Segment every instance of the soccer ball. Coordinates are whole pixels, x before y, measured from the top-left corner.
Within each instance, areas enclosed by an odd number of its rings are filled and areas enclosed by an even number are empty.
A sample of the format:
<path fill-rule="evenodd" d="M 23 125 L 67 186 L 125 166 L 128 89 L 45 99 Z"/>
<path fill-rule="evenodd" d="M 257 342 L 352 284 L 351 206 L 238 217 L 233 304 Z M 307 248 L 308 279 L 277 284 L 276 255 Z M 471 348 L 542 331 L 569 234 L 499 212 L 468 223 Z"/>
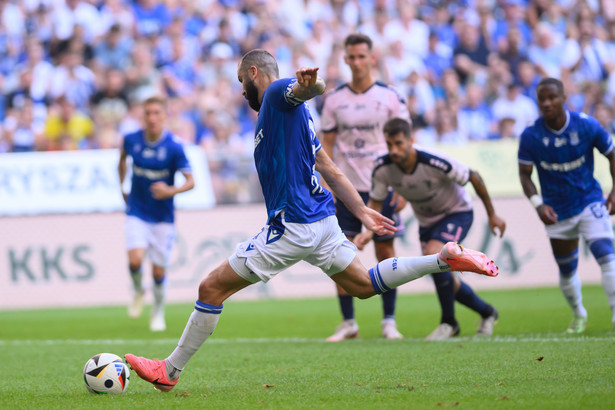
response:
<path fill-rule="evenodd" d="M 84 367 L 83 374 L 85 385 L 90 393 L 99 394 L 119 394 L 124 392 L 129 385 L 130 372 L 129 368 L 119 356 L 111 353 L 101 353 L 94 356 L 88 360 Z"/>

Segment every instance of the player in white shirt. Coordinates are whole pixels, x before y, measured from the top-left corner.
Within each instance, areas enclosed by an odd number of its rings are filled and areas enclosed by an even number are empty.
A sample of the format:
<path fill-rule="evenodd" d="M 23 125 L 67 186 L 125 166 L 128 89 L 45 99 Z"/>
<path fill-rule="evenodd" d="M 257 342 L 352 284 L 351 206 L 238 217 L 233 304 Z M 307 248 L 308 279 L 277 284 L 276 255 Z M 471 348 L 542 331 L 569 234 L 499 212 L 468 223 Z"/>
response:
<path fill-rule="evenodd" d="M 389 118 L 398 117 L 410 120 L 408 109 L 404 100 L 395 89 L 374 79 L 372 70 L 376 60 L 372 52 L 373 45 L 370 38 L 363 34 L 350 34 L 344 41 L 345 54 L 343 59 L 352 71 L 352 80 L 326 95 L 321 117 L 322 145 L 325 151 L 348 178 L 366 203 L 369 198 L 372 168 L 376 159 L 386 153 L 386 146 L 382 132 L 382 126 Z M 380 261 L 395 256 L 393 238 L 404 236 L 403 225 L 400 217 L 396 210 L 397 205 L 391 191 L 381 211 L 383 215 L 394 220 L 398 229 L 394 235 L 374 236 L 376 259 Z M 343 321 L 326 341 L 335 342 L 357 337 L 360 328 L 355 320 L 353 298 L 337 285 L 338 295 Z M 399 339 L 403 337 L 396 328 L 395 317 L 396 289 L 382 294 L 383 311 L 382 334 L 386 339 Z M 361 221 L 351 213 L 342 201 L 336 201 L 336 215 L 342 230 L 348 239 L 352 241 L 362 228 Z M 402 200 L 401 207 L 406 204 Z"/>
<path fill-rule="evenodd" d="M 501 237 L 507 224 L 495 212 L 488 192 L 479 174 L 465 165 L 442 153 L 415 148 L 410 123 L 404 119 L 394 118 L 385 123 L 383 130 L 389 154 L 379 158 L 373 173 L 372 184 L 368 206 L 376 210 L 382 209 L 390 188 L 409 202 L 419 223 L 419 234 L 423 253 L 428 254 L 449 241 L 462 242 L 471 226 L 473 219 L 473 208 L 471 198 L 464 185 L 470 182 L 483 203 L 488 215 L 490 228 L 495 235 L 498 229 Z M 455 317 L 454 305 L 455 299 L 480 314 L 482 319 L 477 333 L 483 335 L 491 335 L 498 316 L 497 310 L 479 298 L 469 286 L 450 272 L 432 273 L 436 285 L 442 309 L 441 324 L 428 336 L 426 340 L 442 340 L 458 335 L 460 330 L 459 325 Z M 356 245 L 361 249 L 370 241 L 373 235 L 369 233 L 362 233 L 355 238 Z"/>

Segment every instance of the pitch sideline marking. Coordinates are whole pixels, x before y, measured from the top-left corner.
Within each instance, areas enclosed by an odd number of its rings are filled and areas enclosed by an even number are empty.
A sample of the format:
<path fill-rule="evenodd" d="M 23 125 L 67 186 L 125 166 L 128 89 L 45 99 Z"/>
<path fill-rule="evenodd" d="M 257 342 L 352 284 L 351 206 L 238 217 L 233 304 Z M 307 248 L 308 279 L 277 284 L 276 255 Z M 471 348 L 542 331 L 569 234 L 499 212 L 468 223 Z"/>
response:
<path fill-rule="evenodd" d="M 484 337 L 458 337 L 439 342 L 449 343 L 468 342 L 493 343 L 545 342 L 549 343 L 558 342 L 594 342 L 615 341 L 615 333 L 610 333 L 603 336 L 568 336 L 549 335 L 545 336 L 537 335 L 504 336 Z M 37 340 L 0 340 L 0 346 L 30 346 L 61 345 L 96 345 L 151 344 L 161 345 L 177 343 L 178 339 L 168 339 L 139 340 L 133 339 L 86 339 L 82 340 L 74 339 L 63 340 L 59 339 Z M 326 343 L 324 339 L 308 338 L 256 338 L 218 339 L 207 340 L 207 344 L 258 343 Z M 354 343 L 366 341 L 376 341 L 384 343 L 391 343 L 383 339 L 359 339 L 349 342 Z M 402 342 L 426 342 L 421 338 L 405 338 Z"/>

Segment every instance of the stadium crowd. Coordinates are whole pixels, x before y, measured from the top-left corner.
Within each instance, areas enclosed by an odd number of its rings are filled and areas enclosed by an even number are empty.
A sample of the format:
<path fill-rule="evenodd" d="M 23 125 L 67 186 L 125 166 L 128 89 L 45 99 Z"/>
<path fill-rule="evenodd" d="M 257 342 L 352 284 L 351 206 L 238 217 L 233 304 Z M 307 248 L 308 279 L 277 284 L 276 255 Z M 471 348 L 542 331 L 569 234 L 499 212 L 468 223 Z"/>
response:
<path fill-rule="evenodd" d="M 259 195 L 246 183 L 252 173 L 253 128 L 256 116 L 241 97 L 241 85 L 237 80 L 237 64 L 243 53 L 254 48 L 265 48 L 277 57 L 282 76 L 293 76 L 295 67 L 318 66 L 329 90 L 349 80 L 350 74 L 343 61 L 343 40 L 348 33 L 363 32 L 373 39 L 379 64 L 377 77 L 404 93 L 420 144 L 448 143 L 464 145 L 467 141 L 515 138 L 538 116 L 534 87 L 544 75 L 563 80 L 571 109 L 593 114 L 610 133 L 615 132 L 615 2 L 608 0 L 145 0 L 0 0 L 0 152 L 12 152 L 118 148 L 123 135 L 140 127 L 141 101 L 155 94 L 168 97 L 168 128 L 187 143 L 201 145 L 207 153 L 218 203 L 253 201 Z M 312 101 L 312 113 L 317 121 L 325 95 Z"/>

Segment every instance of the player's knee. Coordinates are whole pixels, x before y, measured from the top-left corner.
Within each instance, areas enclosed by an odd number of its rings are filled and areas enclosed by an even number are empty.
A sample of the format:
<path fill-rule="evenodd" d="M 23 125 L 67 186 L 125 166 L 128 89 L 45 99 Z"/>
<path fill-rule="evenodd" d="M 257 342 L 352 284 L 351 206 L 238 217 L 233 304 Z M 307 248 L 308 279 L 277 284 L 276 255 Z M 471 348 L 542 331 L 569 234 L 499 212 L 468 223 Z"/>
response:
<path fill-rule="evenodd" d="M 589 242 L 589 247 L 592 254 L 596 260 L 600 264 L 607 263 L 615 260 L 615 252 L 613 248 L 613 240 L 609 238 L 602 238 Z"/>
<path fill-rule="evenodd" d="M 141 268 L 141 264 L 140 261 L 131 261 L 133 260 L 129 261 L 129 268 L 130 272 L 139 272 Z"/>
<path fill-rule="evenodd" d="M 559 268 L 559 272 L 560 276 L 567 277 L 572 276 L 576 271 L 578 264 L 578 249 L 567 255 L 555 255 L 555 259 L 557 264 Z"/>

